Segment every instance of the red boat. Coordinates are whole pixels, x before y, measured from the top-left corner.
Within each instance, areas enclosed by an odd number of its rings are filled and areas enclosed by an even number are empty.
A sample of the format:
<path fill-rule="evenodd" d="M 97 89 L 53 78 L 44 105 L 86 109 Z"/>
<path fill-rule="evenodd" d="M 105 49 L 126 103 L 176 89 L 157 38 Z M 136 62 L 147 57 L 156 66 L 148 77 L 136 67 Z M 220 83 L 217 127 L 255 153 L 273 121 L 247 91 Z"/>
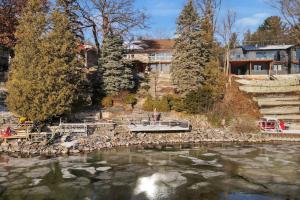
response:
<path fill-rule="evenodd" d="M 281 120 L 274 118 L 262 118 L 259 122 L 259 126 L 262 131 L 269 132 L 282 132 L 288 128 L 283 120 Z"/>

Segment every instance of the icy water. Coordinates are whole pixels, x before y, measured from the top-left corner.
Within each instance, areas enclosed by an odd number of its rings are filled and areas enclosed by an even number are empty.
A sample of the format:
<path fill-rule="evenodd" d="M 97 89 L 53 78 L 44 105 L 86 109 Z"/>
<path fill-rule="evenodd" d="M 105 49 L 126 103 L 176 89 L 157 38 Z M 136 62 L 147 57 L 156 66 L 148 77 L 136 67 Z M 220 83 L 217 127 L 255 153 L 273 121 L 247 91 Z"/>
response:
<path fill-rule="evenodd" d="M 260 144 L 246 145 L 238 144 L 214 145 L 210 144 L 196 145 L 165 146 L 144 149 L 138 148 L 125 148 L 106 151 L 101 151 L 85 155 L 46 159 L 40 158 L 23 159 L 17 158 L 12 158 L 2 155 L 0 159 L 0 199 L 7 200 L 112 200 L 162 200 L 166 199 L 175 200 L 213 199 L 228 200 L 269 200 L 300 199 L 300 144 L 290 143 L 283 144 Z"/>

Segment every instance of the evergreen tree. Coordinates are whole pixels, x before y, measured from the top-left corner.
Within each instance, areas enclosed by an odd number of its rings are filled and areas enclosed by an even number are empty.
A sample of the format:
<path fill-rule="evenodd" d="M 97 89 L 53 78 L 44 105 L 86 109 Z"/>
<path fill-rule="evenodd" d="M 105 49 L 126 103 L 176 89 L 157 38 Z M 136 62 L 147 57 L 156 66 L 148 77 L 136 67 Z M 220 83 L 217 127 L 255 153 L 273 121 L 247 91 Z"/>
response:
<path fill-rule="evenodd" d="M 184 8 L 179 17 L 177 23 L 177 29 L 176 33 L 178 36 L 175 42 L 175 50 L 173 58 L 171 73 L 173 81 L 177 88 L 180 93 L 184 94 L 189 91 L 196 89 L 202 85 L 204 79 L 202 74 L 205 66 L 208 61 L 209 61 L 210 53 L 209 49 L 206 48 L 208 44 L 206 40 L 204 39 L 205 33 L 201 28 L 201 21 L 198 15 L 196 10 L 193 5 L 193 1 L 189 0 L 187 4 Z"/>
<path fill-rule="evenodd" d="M 32 120 L 44 121 L 50 118 L 59 116 L 70 111 L 78 98 L 78 94 L 77 89 L 80 78 L 79 74 L 77 70 L 79 64 L 77 60 L 77 54 L 76 50 L 79 44 L 75 36 L 68 28 L 68 18 L 59 5 L 51 14 L 49 24 L 47 24 L 45 9 L 40 0 L 29 0 L 28 4 L 25 10 L 16 34 L 18 41 L 15 51 L 16 55 L 13 61 L 12 67 L 8 83 L 8 87 L 9 95 L 7 101 L 10 109 L 20 115 L 28 118 Z M 46 31 L 46 27 L 51 29 Z"/>
<path fill-rule="evenodd" d="M 18 42 L 15 47 L 15 56 L 12 63 L 8 81 L 7 86 L 9 94 L 7 98 L 8 107 L 11 111 L 23 116 L 31 118 L 31 113 L 33 109 L 32 105 L 41 83 L 37 81 L 36 76 L 35 67 L 40 65 L 40 44 L 44 34 L 45 34 L 45 29 L 47 25 L 46 20 L 46 11 L 44 5 L 38 0 L 29 0 L 23 12 L 22 18 L 20 20 L 15 35 Z"/>
<path fill-rule="evenodd" d="M 267 17 L 264 21 L 258 28 L 254 33 L 247 32 L 247 33 L 244 37 L 244 42 L 248 44 L 257 45 L 255 44 L 262 45 L 269 45 L 276 44 L 289 43 L 290 39 L 288 36 L 286 28 L 282 21 L 280 17 L 276 16 Z"/>
<path fill-rule="evenodd" d="M 103 41 L 103 44 L 101 53 L 101 57 L 99 61 L 103 82 L 103 86 L 104 90 L 107 95 L 113 95 L 118 93 L 123 90 L 127 90 L 132 89 L 134 85 L 133 82 L 133 75 L 130 63 L 127 63 L 124 58 L 125 52 L 123 45 L 123 41 L 121 37 L 117 35 L 111 33 L 105 37 Z"/>

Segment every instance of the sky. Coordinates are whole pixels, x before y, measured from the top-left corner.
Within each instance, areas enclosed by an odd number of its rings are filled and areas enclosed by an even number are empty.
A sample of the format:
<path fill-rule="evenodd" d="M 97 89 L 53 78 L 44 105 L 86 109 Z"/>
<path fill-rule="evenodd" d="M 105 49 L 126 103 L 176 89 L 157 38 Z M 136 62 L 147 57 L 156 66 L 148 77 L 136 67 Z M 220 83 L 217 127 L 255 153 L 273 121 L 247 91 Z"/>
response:
<path fill-rule="evenodd" d="M 141 34 L 146 35 L 163 38 L 168 37 L 173 37 L 176 29 L 176 20 L 180 13 L 183 7 L 187 0 L 136 0 L 135 6 L 139 9 L 144 9 L 149 17 L 148 23 L 149 28 L 140 32 Z M 266 17 L 274 15 L 279 15 L 276 9 L 269 5 L 270 0 L 223 0 L 220 13 L 218 18 L 220 22 L 228 9 L 232 10 L 236 12 L 236 20 L 235 31 L 238 32 L 240 39 L 244 32 L 248 29 L 255 31 L 258 26 L 263 22 Z"/>

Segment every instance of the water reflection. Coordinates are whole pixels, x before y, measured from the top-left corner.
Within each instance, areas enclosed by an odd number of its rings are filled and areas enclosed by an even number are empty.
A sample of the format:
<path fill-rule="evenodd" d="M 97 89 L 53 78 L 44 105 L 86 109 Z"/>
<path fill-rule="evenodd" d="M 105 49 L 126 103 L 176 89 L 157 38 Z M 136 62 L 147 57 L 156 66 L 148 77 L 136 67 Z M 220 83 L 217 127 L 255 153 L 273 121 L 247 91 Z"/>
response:
<path fill-rule="evenodd" d="M 21 200 L 25 199 L 36 200 L 67 200 L 71 199 L 88 200 L 120 200 L 186 200 L 208 199 L 213 200 L 238 200 L 251 199 L 264 200 L 299 199 L 300 193 L 300 145 L 296 143 L 291 144 L 267 144 L 239 145 L 235 144 L 217 145 L 186 145 L 169 147 L 150 148 L 146 149 L 140 148 L 125 148 L 96 152 L 91 154 L 48 159 L 36 158 L 27 159 L 13 158 L 2 155 L 0 162 L 0 199 L 7 200 Z"/>
<path fill-rule="evenodd" d="M 169 195 L 170 195 L 168 191 L 171 188 L 176 188 L 186 183 L 187 179 L 179 173 L 177 172 L 166 172 L 162 173 L 155 173 L 152 175 L 148 177 L 142 177 L 138 179 L 137 184 L 137 185 L 134 191 L 134 195 L 138 195 L 144 192 L 146 196 L 149 200 L 165 198 Z"/>

